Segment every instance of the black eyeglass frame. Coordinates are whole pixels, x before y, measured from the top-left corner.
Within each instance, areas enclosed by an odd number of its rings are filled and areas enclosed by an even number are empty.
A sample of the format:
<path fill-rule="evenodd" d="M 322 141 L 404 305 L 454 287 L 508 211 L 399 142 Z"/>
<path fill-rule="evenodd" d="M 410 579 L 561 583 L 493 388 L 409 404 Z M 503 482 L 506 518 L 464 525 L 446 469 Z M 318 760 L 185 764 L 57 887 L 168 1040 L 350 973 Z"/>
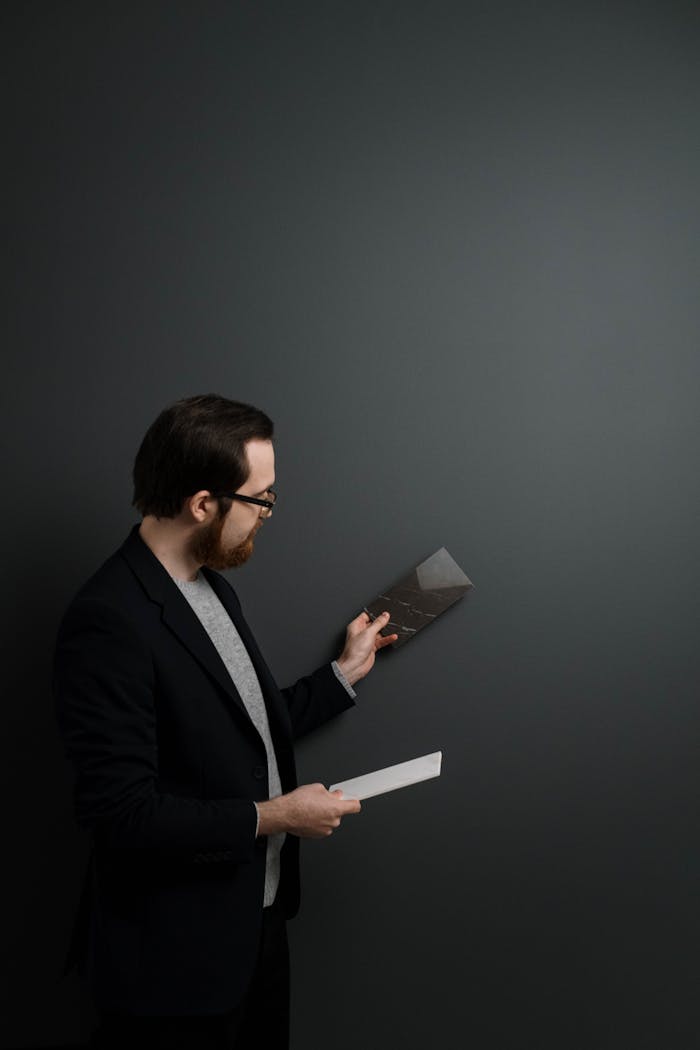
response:
<path fill-rule="evenodd" d="M 255 497 L 248 496 L 236 493 L 219 493 L 213 494 L 215 498 L 226 498 L 241 501 L 259 506 L 271 512 L 277 501 L 277 493 L 271 489 L 267 489 L 268 495 L 272 496 L 272 500 L 266 500 Z"/>

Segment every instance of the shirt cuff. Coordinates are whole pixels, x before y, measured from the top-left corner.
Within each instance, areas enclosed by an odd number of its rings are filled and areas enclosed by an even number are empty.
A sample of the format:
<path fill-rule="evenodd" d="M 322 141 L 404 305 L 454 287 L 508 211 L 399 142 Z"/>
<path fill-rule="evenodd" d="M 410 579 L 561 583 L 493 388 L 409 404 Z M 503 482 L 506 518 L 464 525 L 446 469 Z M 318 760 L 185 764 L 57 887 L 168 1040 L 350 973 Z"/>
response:
<path fill-rule="evenodd" d="M 257 803 L 253 802 L 255 808 L 256 814 L 256 823 L 255 838 L 257 839 L 258 836 L 260 819 L 259 815 L 259 811 Z"/>
<path fill-rule="evenodd" d="M 355 699 L 356 694 L 352 687 L 348 682 L 342 673 L 336 660 L 333 660 L 331 666 L 335 675 L 339 681 L 343 686 L 351 698 Z"/>

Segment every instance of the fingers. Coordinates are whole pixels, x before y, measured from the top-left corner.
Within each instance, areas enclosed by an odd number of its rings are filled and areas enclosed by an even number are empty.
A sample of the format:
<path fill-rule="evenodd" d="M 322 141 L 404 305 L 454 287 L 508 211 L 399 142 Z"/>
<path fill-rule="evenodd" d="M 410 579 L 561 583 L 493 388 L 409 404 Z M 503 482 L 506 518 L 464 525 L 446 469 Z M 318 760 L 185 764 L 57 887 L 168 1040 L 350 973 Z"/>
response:
<path fill-rule="evenodd" d="M 344 799 L 342 790 L 338 789 L 330 793 L 322 783 L 316 783 L 301 786 L 280 799 L 286 800 L 285 806 L 287 814 L 283 824 L 284 829 L 303 838 L 315 838 L 324 837 L 331 834 L 333 830 L 339 827 L 344 817 L 360 811 L 360 802 L 356 799 Z"/>
<path fill-rule="evenodd" d="M 351 634 L 357 634 L 362 632 L 367 626 L 373 622 L 367 612 L 363 611 L 350 622 L 347 626 L 347 632 Z"/>
<path fill-rule="evenodd" d="M 342 813 L 331 818 L 328 821 L 326 832 L 327 836 L 331 834 L 340 827 L 343 819 L 348 816 L 359 812 L 361 808 L 358 800 L 351 800 L 348 804 L 348 808 L 344 808 Z"/>
<path fill-rule="evenodd" d="M 366 632 L 370 632 L 376 635 L 389 621 L 390 615 L 387 611 L 383 612 L 373 619 L 369 615 L 368 613 L 363 611 L 360 615 L 350 622 L 347 627 L 347 632 L 352 635 L 357 635 Z"/>
<path fill-rule="evenodd" d="M 366 628 L 368 632 L 373 632 L 377 636 L 382 629 L 386 626 L 390 619 L 390 615 L 388 611 L 383 612 L 370 624 Z"/>
<path fill-rule="evenodd" d="M 387 636 L 381 635 L 380 632 L 390 621 L 390 612 L 384 611 L 371 626 L 374 630 L 374 635 L 375 651 L 392 644 L 398 640 L 398 635 L 395 633 Z"/>
<path fill-rule="evenodd" d="M 342 790 L 339 789 L 329 793 L 332 797 L 337 798 L 339 803 L 342 803 L 342 807 L 341 811 L 343 815 L 347 814 L 360 812 L 361 808 L 359 799 L 347 798 L 344 797 Z"/>
<path fill-rule="evenodd" d="M 373 619 L 364 609 L 360 614 L 351 621 L 347 626 L 347 631 L 351 634 L 358 634 L 365 630 L 373 630 L 375 634 L 384 627 L 390 618 L 390 613 L 386 610 Z"/>

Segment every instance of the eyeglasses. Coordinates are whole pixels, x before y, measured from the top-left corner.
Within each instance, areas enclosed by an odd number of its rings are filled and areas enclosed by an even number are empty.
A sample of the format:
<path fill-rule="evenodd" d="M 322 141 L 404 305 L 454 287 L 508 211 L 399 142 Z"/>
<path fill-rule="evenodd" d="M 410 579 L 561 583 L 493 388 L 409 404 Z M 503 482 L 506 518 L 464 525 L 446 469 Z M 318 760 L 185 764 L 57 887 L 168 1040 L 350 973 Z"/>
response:
<path fill-rule="evenodd" d="M 218 493 L 215 498 L 227 498 L 244 502 L 259 506 L 262 508 L 259 516 L 266 518 L 270 516 L 277 499 L 277 493 L 270 489 L 267 490 L 268 499 L 262 499 L 255 497 L 248 496 L 237 493 L 230 494 L 228 493 Z"/>

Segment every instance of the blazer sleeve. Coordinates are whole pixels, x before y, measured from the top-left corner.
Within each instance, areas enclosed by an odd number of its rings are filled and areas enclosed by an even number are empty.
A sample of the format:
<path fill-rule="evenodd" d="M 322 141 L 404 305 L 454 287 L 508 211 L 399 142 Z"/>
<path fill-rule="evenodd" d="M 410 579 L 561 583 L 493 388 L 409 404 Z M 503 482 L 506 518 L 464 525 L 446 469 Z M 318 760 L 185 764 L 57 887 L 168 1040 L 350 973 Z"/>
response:
<path fill-rule="evenodd" d="M 301 678 L 294 684 L 280 690 L 291 722 L 292 735 L 295 740 L 317 728 L 335 716 L 354 706 L 354 701 L 333 670 L 332 665 L 328 663 L 309 675 Z M 245 632 L 244 639 L 265 675 L 269 676 L 269 680 L 275 690 L 279 689 L 247 623 L 237 593 L 226 578 L 217 573 L 210 573 L 210 578 L 215 579 L 229 604 L 229 613 L 238 629 Z"/>
<path fill-rule="evenodd" d="M 293 685 L 282 690 L 287 706 L 295 739 L 315 729 L 337 715 L 354 706 L 354 701 L 337 677 L 330 662 L 311 674 L 300 679 Z"/>
<path fill-rule="evenodd" d="M 104 845 L 117 849 L 175 852 L 184 860 L 214 859 L 236 862 L 252 861 L 255 852 L 256 810 L 251 800 L 232 798 L 205 800 L 175 796 L 158 790 L 158 756 L 154 701 L 154 672 L 150 652 L 126 616 L 107 604 L 95 599 L 75 600 L 59 629 L 54 662 L 53 684 L 56 712 L 67 755 L 76 769 L 75 797 L 77 821 Z"/>

